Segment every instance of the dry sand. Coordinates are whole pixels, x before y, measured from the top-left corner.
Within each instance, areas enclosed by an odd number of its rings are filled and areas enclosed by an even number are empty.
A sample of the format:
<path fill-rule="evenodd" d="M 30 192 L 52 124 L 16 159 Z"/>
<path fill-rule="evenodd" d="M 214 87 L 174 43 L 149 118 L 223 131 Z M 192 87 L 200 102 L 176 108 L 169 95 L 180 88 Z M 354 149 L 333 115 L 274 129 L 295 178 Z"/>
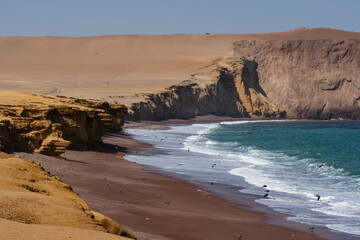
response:
<path fill-rule="evenodd" d="M 251 210 L 240 209 L 237 205 L 227 202 L 218 198 L 210 191 L 201 190 L 195 186 L 178 179 L 154 173 L 154 169 L 141 165 L 123 160 L 122 156 L 127 153 L 134 152 L 153 154 L 155 150 L 150 145 L 136 141 L 125 135 L 108 135 L 105 139 L 105 144 L 96 151 L 67 151 L 64 155 L 68 160 L 61 160 L 35 154 L 23 154 L 43 164 L 44 168 L 60 176 L 62 180 L 70 184 L 81 197 L 86 200 L 91 208 L 112 218 L 129 229 L 140 239 L 156 239 L 160 240 L 171 239 L 204 240 L 234 239 L 237 234 L 248 240 L 277 239 L 281 240 L 298 239 L 304 240 L 311 239 L 321 239 L 313 234 L 324 234 L 316 229 L 313 233 L 301 224 L 289 223 L 289 229 L 265 223 L 266 218 L 262 215 Z"/>
<path fill-rule="evenodd" d="M 0 152 L 0 239 L 77 239 L 81 240 L 88 239 L 115 239 L 122 240 L 130 239 L 105 233 L 105 228 L 92 218 L 89 206 L 77 194 L 72 191 L 70 186 L 59 181 L 58 178 L 44 171 L 39 164 L 28 160 L 10 155 Z"/>
<path fill-rule="evenodd" d="M 286 40 L 309 39 L 339 39 L 360 38 L 360 33 L 321 28 L 319 29 L 300 29 L 279 33 L 255 34 L 224 34 L 196 35 L 192 34 L 160 35 L 151 36 L 139 35 L 104 36 L 75 38 L 53 37 L 0 37 L 0 84 L 3 88 L 19 90 L 29 92 L 50 93 L 85 98 L 105 99 L 114 102 L 126 104 L 142 99 L 141 94 L 157 92 L 169 86 L 190 78 L 191 74 L 196 73 L 219 58 L 233 54 L 233 42 L 239 40 Z"/>

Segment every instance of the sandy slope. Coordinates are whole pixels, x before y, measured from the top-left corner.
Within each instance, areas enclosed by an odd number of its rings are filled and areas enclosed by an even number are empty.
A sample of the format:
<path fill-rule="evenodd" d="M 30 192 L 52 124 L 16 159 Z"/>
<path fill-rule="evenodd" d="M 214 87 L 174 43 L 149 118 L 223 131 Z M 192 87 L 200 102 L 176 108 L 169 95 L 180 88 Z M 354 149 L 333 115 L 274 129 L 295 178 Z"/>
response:
<path fill-rule="evenodd" d="M 198 69 L 208 65 L 215 59 L 232 54 L 232 43 L 237 40 L 250 40 L 277 39 L 281 40 L 296 39 L 339 39 L 360 38 L 360 33 L 328 29 L 299 29 L 286 32 L 263 34 L 241 34 L 179 35 L 155 36 L 133 35 L 105 36 L 78 38 L 48 37 L 0 37 L 0 87 L 32 92 L 53 93 L 88 98 L 102 98 L 123 103 L 129 103 L 139 98 L 136 94 L 156 91 L 189 78 L 191 74 L 195 73 Z"/>
<path fill-rule="evenodd" d="M 0 239 L 107 239 L 130 239 L 105 233 L 106 229 L 97 221 L 92 218 L 92 214 L 86 202 L 79 197 L 76 193 L 72 191 L 70 186 L 59 181 L 57 177 L 48 173 L 41 168 L 40 164 L 0 152 Z"/>

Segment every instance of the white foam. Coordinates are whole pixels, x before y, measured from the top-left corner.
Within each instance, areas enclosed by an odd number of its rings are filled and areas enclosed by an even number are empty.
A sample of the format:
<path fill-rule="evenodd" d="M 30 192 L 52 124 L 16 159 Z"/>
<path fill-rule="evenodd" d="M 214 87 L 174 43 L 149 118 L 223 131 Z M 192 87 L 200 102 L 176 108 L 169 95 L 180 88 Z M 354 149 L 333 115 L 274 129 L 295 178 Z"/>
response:
<path fill-rule="evenodd" d="M 360 235 L 360 224 L 326 224 L 325 226 L 329 228 L 340 232 L 344 232 L 349 234 Z"/>
<path fill-rule="evenodd" d="M 228 121 L 220 122 L 220 124 L 225 125 L 233 125 L 242 124 L 251 123 L 268 122 L 283 122 L 296 121 L 298 120 L 287 120 L 283 119 L 285 120 L 248 120 L 232 121 Z"/>
<path fill-rule="evenodd" d="M 201 171 L 205 176 L 210 175 L 212 181 L 222 182 L 232 178 L 222 175 L 216 179 L 214 174 L 219 170 L 223 170 L 233 176 L 238 176 L 254 186 L 241 191 L 262 196 L 264 193 L 263 185 L 267 185 L 271 197 L 276 196 L 271 199 L 260 198 L 258 202 L 269 206 L 282 212 L 292 215 L 291 219 L 307 223 L 325 225 L 332 229 L 359 235 L 360 226 L 352 223 L 359 219 L 360 213 L 360 192 L 360 178 L 349 176 L 343 170 L 327 165 L 321 167 L 312 159 L 308 158 L 300 159 L 280 153 L 271 152 L 243 146 L 235 142 L 218 142 L 206 136 L 222 125 L 278 121 L 285 120 L 261 120 L 259 121 L 248 121 L 226 122 L 211 124 L 196 124 L 184 126 L 175 126 L 167 130 L 131 130 L 130 133 L 134 134 L 140 140 L 146 139 L 157 147 L 161 147 L 165 150 L 174 148 L 168 144 L 176 145 L 178 151 L 176 156 L 168 155 L 163 159 L 159 156 L 153 161 L 158 161 L 161 166 L 180 173 L 188 173 L 192 171 Z M 349 220 L 351 224 L 333 224 L 335 219 L 340 222 Z M 166 136 L 172 141 L 158 141 Z M 218 163 L 213 170 L 210 163 Z M 315 197 L 316 193 L 321 196 L 320 201 Z M 169 161 L 177 161 L 172 165 Z M 182 166 L 176 166 L 179 162 Z"/>

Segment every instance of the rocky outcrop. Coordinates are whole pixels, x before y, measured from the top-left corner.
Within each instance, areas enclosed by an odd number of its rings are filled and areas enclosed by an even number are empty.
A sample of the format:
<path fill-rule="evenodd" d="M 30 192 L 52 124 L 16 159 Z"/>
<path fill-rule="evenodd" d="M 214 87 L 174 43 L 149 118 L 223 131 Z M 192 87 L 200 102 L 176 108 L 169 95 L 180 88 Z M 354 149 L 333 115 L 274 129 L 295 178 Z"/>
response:
<path fill-rule="evenodd" d="M 262 40 L 246 41 L 239 41 L 234 44 L 235 57 L 246 57 L 256 62 L 258 65 L 257 71 L 259 79 L 259 83 L 266 93 L 269 101 L 279 105 L 286 109 L 288 117 L 301 118 L 318 118 L 322 119 L 337 118 L 341 118 L 360 119 L 360 39 L 337 40 L 323 39 L 317 39 L 313 40 L 276 40 L 266 41 Z"/>
<path fill-rule="evenodd" d="M 284 117 L 287 113 L 278 106 L 269 102 L 266 94 L 259 84 L 257 73 L 257 63 L 243 58 L 240 59 L 232 58 L 217 59 L 213 64 L 204 68 L 200 69 L 198 73 L 193 74 L 190 79 L 168 88 L 164 91 L 156 94 L 150 94 L 146 95 L 146 101 L 135 103 L 131 106 L 131 110 L 128 117 L 133 120 L 158 120 L 172 118 L 188 118 L 200 115 L 214 114 L 215 115 L 238 117 Z"/>
<path fill-rule="evenodd" d="M 2 120 L 0 120 L 0 150 L 5 150 L 10 151 L 14 150 L 23 151 L 33 151 L 47 155 L 58 156 L 66 151 L 67 147 L 86 149 L 84 148 L 94 147 L 100 144 L 102 135 L 111 129 L 118 130 L 122 126 L 127 109 L 121 105 L 116 105 L 113 107 L 107 103 L 103 102 L 90 101 L 71 98 L 42 96 L 40 95 L 21 94 L 22 97 L 29 100 L 27 104 L 17 105 L 0 105 L 0 115 Z M 51 105 L 47 104 L 48 98 L 51 98 Z M 35 103 L 33 96 L 37 97 Z"/>
<path fill-rule="evenodd" d="M 209 114 L 237 117 L 281 117 L 285 116 L 291 118 L 304 118 L 327 119 L 335 118 L 360 119 L 360 40 L 346 38 L 342 41 L 340 35 L 333 39 L 306 38 L 302 39 L 300 35 L 298 40 L 283 39 L 261 40 L 244 40 L 233 42 L 233 56 L 217 60 L 211 65 L 200 69 L 187 80 L 179 84 L 174 85 L 159 93 L 145 95 L 146 99 L 131 106 L 130 119 L 136 119 L 157 120 L 171 118 L 185 118 Z"/>

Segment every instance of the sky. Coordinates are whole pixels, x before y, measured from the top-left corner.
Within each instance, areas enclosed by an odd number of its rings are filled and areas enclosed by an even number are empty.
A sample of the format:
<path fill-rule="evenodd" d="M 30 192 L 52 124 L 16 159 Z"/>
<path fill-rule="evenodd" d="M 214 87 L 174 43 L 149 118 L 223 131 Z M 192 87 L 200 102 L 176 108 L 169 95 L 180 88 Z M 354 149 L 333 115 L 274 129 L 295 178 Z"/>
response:
<path fill-rule="evenodd" d="M 360 0 L 212 0 L 0 0 L 0 36 L 56 36 L 79 37 L 101 35 L 134 34 L 155 35 L 185 33 L 189 34 L 220 33 L 251 33 L 280 32 L 302 27 L 310 28 L 319 27 L 333 28 L 350 31 L 360 32 Z"/>

